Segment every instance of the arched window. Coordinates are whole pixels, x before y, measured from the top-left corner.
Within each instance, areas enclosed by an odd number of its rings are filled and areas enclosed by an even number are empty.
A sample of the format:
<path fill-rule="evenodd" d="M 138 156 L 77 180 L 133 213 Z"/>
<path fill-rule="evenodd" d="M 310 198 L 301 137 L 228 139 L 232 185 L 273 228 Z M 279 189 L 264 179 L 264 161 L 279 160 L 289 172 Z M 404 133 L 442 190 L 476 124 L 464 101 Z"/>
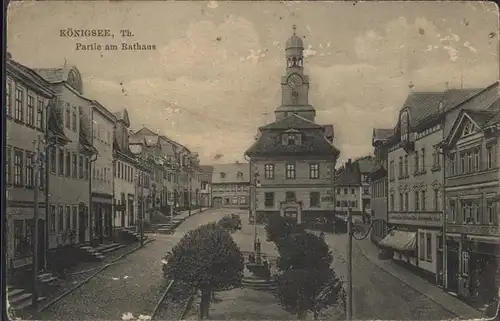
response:
<path fill-rule="evenodd" d="M 407 111 L 406 110 L 402 112 L 400 118 L 400 124 L 401 140 L 403 141 L 408 140 L 409 132 L 409 115 Z"/>

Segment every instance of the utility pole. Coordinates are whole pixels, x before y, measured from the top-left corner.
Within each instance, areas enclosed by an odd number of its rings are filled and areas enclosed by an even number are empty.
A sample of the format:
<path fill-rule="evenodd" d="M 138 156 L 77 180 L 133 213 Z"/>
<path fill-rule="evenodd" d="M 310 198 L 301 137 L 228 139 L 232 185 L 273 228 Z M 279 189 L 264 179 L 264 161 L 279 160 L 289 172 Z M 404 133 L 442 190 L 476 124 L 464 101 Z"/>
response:
<path fill-rule="evenodd" d="M 38 241 L 39 229 L 38 231 L 39 207 L 39 199 L 40 177 L 41 147 L 41 142 L 42 140 L 40 136 L 37 136 L 37 140 L 34 142 L 35 150 L 34 175 L 34 219 L 33 230 L 32 250 L 33 256 L 32 260 L 33 266 L 33 291 L 32 302 L 33 306 L 36 306 L 38 301 L 38 252 L 39 246 Z"/>
<path fill-rule="evenodd" d="M 347 307 L 346 316 L 348 321 L 352 320 L 352 210 L 349 206 L 348 210 L 347 221 L 347 238 L 348 236 L 347 245 L 347 301 Z"/>
<path fill-rule="evenodd" d="M 141 210 L 140 235 L 140 239 L 141 247 L 145 246 L 144 245 L 144 213 L 145 209 L 144 198 L 144 180 L 145 176 L 143 175 L 142 174 L 142 179 L 140 179 L 141 197 Z M 144 174 L 144 173 L 145 172 L 141 173 Z"/>

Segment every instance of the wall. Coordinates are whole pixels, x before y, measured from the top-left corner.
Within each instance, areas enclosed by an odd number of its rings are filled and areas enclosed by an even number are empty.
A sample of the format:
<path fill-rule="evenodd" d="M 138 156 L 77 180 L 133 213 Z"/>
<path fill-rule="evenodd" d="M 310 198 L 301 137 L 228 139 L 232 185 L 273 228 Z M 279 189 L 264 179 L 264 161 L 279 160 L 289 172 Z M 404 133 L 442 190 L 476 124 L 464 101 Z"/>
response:
<path fill-rule="evenodd" d="M 249 189 L 249 183 L 240 183 L 238 184 L 235 183 L 231 184 L 212 184 L 212 206 L 217 207 L 220 205 L 216 199 L 220 198 L 222 202 L 222 207 L 245 208 L 249 208 L 250 204 Z M 233 201 L 237 197 L 237 204 L 234 204 Z M 227 199 L 229 199 L 229 204 L 227 204 Z"/>
<path fill-rule="evenodd" d="M 113 195 L 113 141 L 114 123 L 94 107 L 93 116 L 93 126 L 92 130 L 93 140 L 93 144 L 98 152 L 97 158 L 92 167 L 92 192 L 110 195 Z"/>

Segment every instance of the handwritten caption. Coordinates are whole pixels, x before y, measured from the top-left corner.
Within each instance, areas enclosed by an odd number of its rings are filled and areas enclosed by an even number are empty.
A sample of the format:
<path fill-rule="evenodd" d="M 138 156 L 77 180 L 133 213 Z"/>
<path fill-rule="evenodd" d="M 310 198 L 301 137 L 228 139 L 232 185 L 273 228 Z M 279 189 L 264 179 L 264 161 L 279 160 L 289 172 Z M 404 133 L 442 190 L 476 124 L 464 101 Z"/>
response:
<path fill-rule="evenodd" d="M 60 37 L 72 39 L 78 39 L 82 38 L 84 40 L 75 43 L 75 50 L 78 51 L 152 51 L 156 50 L 156 44 L 146 43 L 142 43 L 134 40 L 135 35 L 130 29 L 121 29 L 118 33 L 119 40 L 115 41 L 115 33 L 110 29 L 79 29 L 67 28 L 65 29 L 60 29 Z M 101 40 L 88 43 L 89 38 L 97 38 Z"/>

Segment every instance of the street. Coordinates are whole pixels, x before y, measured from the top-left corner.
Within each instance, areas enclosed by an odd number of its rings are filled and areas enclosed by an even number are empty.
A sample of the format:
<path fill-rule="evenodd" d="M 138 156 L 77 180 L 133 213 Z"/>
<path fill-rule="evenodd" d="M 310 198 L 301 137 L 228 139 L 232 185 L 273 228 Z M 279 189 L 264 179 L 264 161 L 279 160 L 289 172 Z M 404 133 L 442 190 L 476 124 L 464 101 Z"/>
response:
<path fill-rule="evenodd" d="M 156 241 L 149 244 L 108 268 L 84 285 L 42 313 L 41 320 L 119 319 L 125 314 L 130 314 L 135 317 L 150 315 L 166 286 L 166 282 L 163 278 L 160 261 L 162 256 L 189 230 L 211 221 L 216 221 L 226 214 L 239 213 L 242 218 L 243 228 L 232 235 L 242 251 L 252 251 L 253 226 L 248 223 L 247 211 L 227 209 L 211 209 L 187 219 L 178 227 L 174 235 L 154 235 Z M 423 295 L 370 262 L 355 245 L 353 251 L 353 318 L 358 319 L 392 319 L 433 320 L 455 317 Z M 248 289 L 237 289 L 216 295 L 220 301 L 212 306 L 211 314 L 219 319 L 225 319 L 229 316 L 241 318 L 248 314 L 252 319 L 287 318 L 289 317 L 269 295 L 248 295 Z M 334 235 L 327 234 L 326 238 L 334 254 L 334 268 L 339 275 L 346 280 L 345 243 L 346 235 Z M 264 227 L 260 224 L 256 229 L 262 244 L 262 251 L 271 257 L 278 255 L 272 243 L 267 242 Z M 252 310 L 251 314 L 242 312 Z"/>
<path fill-rule="evenodd" d="M 162 274 L 162 270 L 160 261 L 165 253 L 169 251 L 186 232 L 198 226 L 208 222 L 217 220 L 224 215 L 227 211 L 215 210 L 208 210 L 198 214 L 194 215 L 183 222 L 177 229 L 174 235 L 154 235 L 156 240 L 104 270 L 84 285 L 41 313 L 38 319 L 47 320 L 81 320 L 85 319 L 114 320 L 121 319 L 123 315 L 130 313 L 135 317 L 150 315 L 165 289 L 167 284 Z"/>

